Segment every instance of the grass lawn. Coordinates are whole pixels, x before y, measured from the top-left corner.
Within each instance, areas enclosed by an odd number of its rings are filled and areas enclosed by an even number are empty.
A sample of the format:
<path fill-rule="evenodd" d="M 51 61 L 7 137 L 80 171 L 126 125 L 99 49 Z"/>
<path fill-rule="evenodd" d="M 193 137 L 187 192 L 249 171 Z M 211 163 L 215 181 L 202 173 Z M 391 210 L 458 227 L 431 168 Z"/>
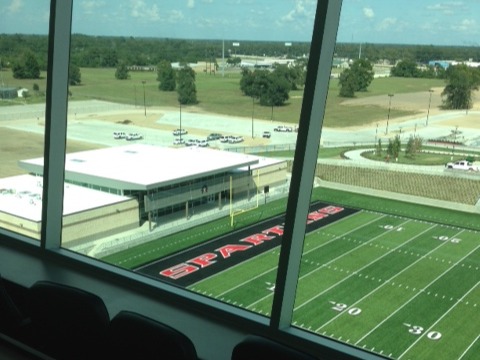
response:
<path fill-rule="evenodd" d="M 223 77 L 220 72 L 213 76 L 198 72 L 196 79 L 198 105 L 190 109 L 237 116 L 251 117 L 253 112 L 254 117 L 258 119 L 274 120 L 293 124 L 298 123 L 303 96 L 303 90 L 290 91 L 290 98 L 284 106 L 274 108 L 261 106 L 256 101 L 252 104 L 252 99 L 243 95 L 239 89 L 240 73 L 227 72 Z M 143 105 L 145 91 L 145 106 L 155 106 L 178 107 L 177 92 L 162 92 L 158 90 L 157 74 L 153 72 L 130 72 L 129 80 L 118 80 L 114 78 L 115 69 L 81 68 L 81 75 L 82 83 L 78 86 L 71 86 L 71 101 L 97 99 L 121 103 Z M 329 91 L 324 125 L 330 127 L 354 126 L 375 122 L 385 117 L 385 106 L 364 105 L 360 106 L 341 105 L 346 99 L 338 97 L 338 79 L 331 79 L 329 86 Z M 385 94 L 392 92 L 397 94 L 411 92 L 426 91 L 430 88 L 444 85 L 443 80 L 391 78 L 376 78 L 372 83 L 367 92 L 357 93 L 355 97 L 360 98 Z M 30 90 L 31 96 L 25 101 L 29 103 L 45 102 L 46 73 L 41 72 L 41 79 L 29 79 L 25 80 L 13 79 L 11 70 L 3 70 L 2 75 L 5 83 L 14 87 L 24 87 Z M 392 119 L 401 116 L 414 114 L 414 112 L 397 109 L 392 107 L 390 116 Z M 34 82 L 39 86 L 40 92 L 36 93 L 32 90 Z M 18 99 L 12 103 L 25 103 L 24 99 Z M 0 105 L 7 105 L 13 102 L 0 102 Z M 185 107 L 185 111 L 189 111 L 189 107 Z"/>

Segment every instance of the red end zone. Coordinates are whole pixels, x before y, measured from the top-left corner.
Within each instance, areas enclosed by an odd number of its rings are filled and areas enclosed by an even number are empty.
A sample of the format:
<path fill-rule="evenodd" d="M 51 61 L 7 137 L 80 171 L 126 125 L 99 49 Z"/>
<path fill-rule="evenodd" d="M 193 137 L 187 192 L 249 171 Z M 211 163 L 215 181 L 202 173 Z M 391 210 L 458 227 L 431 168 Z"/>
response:
<path fill-rule="evenodd" d="M 284 216 L 279 216 L 250 227 L 242 229 L 219 238 L 211 240 L 166 258 L 160 259 L 134 270 L 150 277 L 185 287 L 190 285 L 273 248 L 280 245 L 283 233 Z M 337 206 L 320 203 L 315 203 L 311 208 L 307 220 L 307 232 L 313 231 L 319 228 L 358 211 Z"/>

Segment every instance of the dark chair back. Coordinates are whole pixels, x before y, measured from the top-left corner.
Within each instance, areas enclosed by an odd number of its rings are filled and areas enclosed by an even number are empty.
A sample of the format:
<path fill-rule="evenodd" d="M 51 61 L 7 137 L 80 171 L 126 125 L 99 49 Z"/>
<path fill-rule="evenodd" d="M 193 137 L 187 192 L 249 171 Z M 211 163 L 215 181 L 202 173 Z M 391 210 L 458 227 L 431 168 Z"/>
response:
<path fill-rule="evenodd" d="M 275 359 L 276 360 L 316 360 L 314 357 L 287 346 L 263 337 L 251 335 L 235 346 L 232 352 L 231 360 Z"/>
<path fill-rule="evenodd" d="M 197 355 L 196 350 L 193 343 L 187 336 L 173 328 L 162 323 L 137 313 L 129 311 L 120 311 L 111 321 L 107 336 L 106 347 L 106 355 L 113 359 L 157 359 L 180 360 L 197 360 Z"/>
<path fill-rule="evenodd" d="M 20 309 L 12 298 L 1 276 L 0 277 L 0 332 L 12 337 L 17 338 L 22 337 L 22 333 L 27 326 L 28 326 L 30 322 L 28 318 Z"/>
<path fill-rule="evenodd" d="M 33 331 L 35 340 L 33 346 L 43 352 L 57 359 L 88 359 L 93 358 L 97 348 L 103 343 L 110 320 L 109 314 L 103 301 L 99 296 L 81 289 L 48 281 L 39 281 L 30 287 L 27 300 L 29 314 L 32 322 Z"/>

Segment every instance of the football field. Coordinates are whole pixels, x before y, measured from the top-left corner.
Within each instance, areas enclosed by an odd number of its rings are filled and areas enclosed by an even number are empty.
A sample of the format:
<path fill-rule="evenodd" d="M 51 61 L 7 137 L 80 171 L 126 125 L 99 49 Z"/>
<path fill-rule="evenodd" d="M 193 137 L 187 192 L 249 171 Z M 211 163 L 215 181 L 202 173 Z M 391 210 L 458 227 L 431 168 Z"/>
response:
<path fill-rule="evenodd" d="M 480 234 L 476 231 L 366 211 L 358 211 L 318 227 L 306 236 L 293 316 L 294 326 L 395 359 L 479 359 L 480 349 Z M 280 247 L 276 246 L 188 286 L 193 291 L 268 316 L 271 310 Z"/>

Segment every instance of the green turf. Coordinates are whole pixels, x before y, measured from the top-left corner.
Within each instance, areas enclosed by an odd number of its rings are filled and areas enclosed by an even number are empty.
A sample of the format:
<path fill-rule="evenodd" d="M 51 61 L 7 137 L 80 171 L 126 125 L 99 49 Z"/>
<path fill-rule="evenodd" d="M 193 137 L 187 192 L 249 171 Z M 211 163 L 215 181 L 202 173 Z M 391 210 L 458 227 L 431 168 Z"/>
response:
<path fill-rule="evenodd" d="M 417 359 L 456 359 L 474 342 L 480 330 L 480 323 L 472 319 L 478 318 L 480 245 L 477 232 L 413 219 L 370 212 L 360 212 L 307 234 L 302 262 L 293 317 L 294 326 L 394 358 Z M 278 249 L 274 249 L 233 268 L 191 286 L 190 290 L 269 316 L 273 297 L 273 287 Z M 475 359 L 475 352 L 467 352 L 465 359 Z"/>
<path fill-rule="evenodd" d="M 480 230 L 480 225 L 477 214 L 458 212 L 449 209 L 437 208 L 419 204 L 406 203 L 393 200 L 323 188 L 315 188 L 312 197 L 314 201 L 322 201 L 360 209 L 364 209 L 402 216 L 413 217 L 422 220 L 465 227 Z M 126 268 L 131 269 L 202 242 L 232 231 L 230 224 L 230 218 L 226 217 L 200 226 L 163 237 L 159 239 L 101 258 L 105 261 Z M 261 206 L 257 209 L 238 215 L 235 219 L 234 228 L 239 228 L 250 225 L 271 217 L 285 212 L 287 199 L 268 202 L 267 206 Z"/>

